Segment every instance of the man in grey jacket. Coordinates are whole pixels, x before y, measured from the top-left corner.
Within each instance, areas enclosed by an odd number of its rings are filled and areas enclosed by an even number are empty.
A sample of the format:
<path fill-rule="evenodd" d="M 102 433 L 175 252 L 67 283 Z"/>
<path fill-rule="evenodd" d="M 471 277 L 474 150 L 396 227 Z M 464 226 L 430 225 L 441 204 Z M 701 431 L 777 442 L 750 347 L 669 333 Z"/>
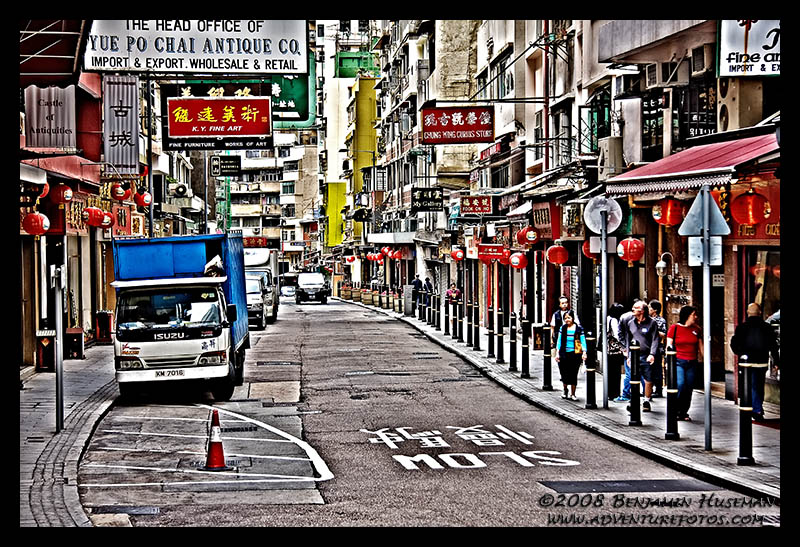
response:
<path fill-rule="evenodd" d="M 659 349 L 658 325 L 649 315 L 649 311 L 646 303 L 642 301 L 636 301 L 632 308 L 632 315 L 620 320 L 619 327 L 619 339 L 623 347 L 623 353 L 628 360 L 631 342 L 635 340 L 639 343 L 640 348 L 639 355 L 639 365 L 640 377 L 645 383 L 644 395 L 645 399 L 642 406 L 643 411 L 647 412 L 651 411 L 651 402 L 653 387 L 653 374 L 652 367 Z"/>

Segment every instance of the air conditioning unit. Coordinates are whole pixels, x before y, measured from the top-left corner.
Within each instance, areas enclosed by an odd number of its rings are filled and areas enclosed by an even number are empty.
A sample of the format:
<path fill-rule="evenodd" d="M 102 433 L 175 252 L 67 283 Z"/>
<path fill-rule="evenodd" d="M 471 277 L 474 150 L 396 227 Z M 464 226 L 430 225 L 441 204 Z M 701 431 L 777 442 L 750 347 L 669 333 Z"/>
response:
<path fill-rule="evenodd" d="M 711 71 L 714 67 L 715 61 L 714 57 L 715 53 L 713 44 L 706 44 L 692 49 L 691 57 L 692 69 L 692 77 L 700 76 L 707 72 Z"/>
<path fill-rule="evenodd" d="M 171 196 L 179 197 L 183 197 L 187 196 L 188 192 L 188 186 L 184 183 L 180 182 L 178 183 L 173 183 L 169 184 L 168 191 Z"/>
<path fill-rule="evenodd" d="M 645 80 L 647 89 L 683 85 L 687 85 L 689 78 L 689 67 L 688 63 L 683 61 L 679 62 L 662 62 L 650 64 L 645 67 Z"/>
<path fill-rule="evenodd" d="M 717 131 L 721 132 L 753 126 L 762 120 L 763 106 L 763 89 L 761 81 L 748 78 L 731 77 L 733 78 L 720 77 L 718 81 L 717 100 Z"/>
<path fill-rule="evenodd" d="M 598 181 L 604 181 L 611 177 L 620 174 L 624 166 L 623 149 L 623 142 L 621 136 L 614 136 L 599 139 L 598 176 Z"/>

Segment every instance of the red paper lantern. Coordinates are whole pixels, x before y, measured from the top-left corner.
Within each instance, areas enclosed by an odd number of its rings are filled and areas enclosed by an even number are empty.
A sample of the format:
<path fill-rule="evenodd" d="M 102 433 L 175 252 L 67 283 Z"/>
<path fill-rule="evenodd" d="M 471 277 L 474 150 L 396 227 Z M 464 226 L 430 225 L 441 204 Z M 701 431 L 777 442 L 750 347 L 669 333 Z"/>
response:
<path fill-rule="evenodd" d="M 617 253 L 619 257 L 628 262 L 628 266 L 632 267 L 634 262 L 640 260 L 644 254 L 644 244 L 638 239 L 631 237 L 629 237 L 620 242 L 617 248 Z"/>
<path fill-rule="evenodd" d="M 463 260 L 465 256 L 464 251 L 461 249 L 456 249 L 451 252 L 451 256 L 454 260 L 459 261 Z"/>
<path fill-rule="evenodd" d="M 73 197 L 73 193 L 72 189 L 68 186 L 64 184 L 60 184 L 54 188 L 50 196 L 51 201 L 55 203 L 62 204 L 66 203 L 71 201 Z"/>
<path fill-rule="evenodd" d="M 28 213 L 23 220 L 23 228 L 29 235 L 40 236 L 46 233 L 50 227 L 50 222 L 47 216 L 38 212 Z"/>
<path fill-rule="evenodd" d="M 402 257 L 402 251 L 400 250 L 398 250 L 394 252 L 393 257 L 395 259 L 401 259 Z"/>
<path fill-rule="evenodd" d="M 384 255 L 380 252 L 374 254 L 374 260 L 378 261 L 382 261 L 384 257 Z"/>
<path fill-rule="evenodd" d="M 556 244 L 548 248 L 546 252 L 546 257 L 549 262 L 557 265 L 561 265 L 567 262 L 569 258 L 569 254 L 566 248 L 561 245 L 560 242 L 556 242 Z"/>
<path fill-rule="evenodd" d="M 518 231 L 516 235 L 516 237 L 518 244 L 523 245 L 527 244 L 526 234 L 531 228 L 530 226 L 526 226 Z"/>
<path fill-rule="evenodd" d="M 756 193 L 752 188 L 747 192 L 740 195 L 732 201 L 730 210 L 733 218 L 741 225 L 751 226 L 760 223 L 769 218 L 771 211 L 770 203 L 763 195 Z"/>
<path fill-rule="evenodd" d="M 660 201 L 657 205 L 653 207 L 652 212 L 653 216 L 657 223 L 667 227 L 674 226 L 681 223 L 683 219 L 683 208 L 681 202 L 672 198 L 666 198 Z"/>
<path fill-rule="evenodd" d="M 499 263 L 504 266 L 509 264 L 509 260 L 511 255 L 511 251 L 508 249 L 504 249 L 503 248 L 501 257 L 498 260 Z"/>
<path fill-rule="evenodd" d="M 512 267 L 516 269 L 524 269 L 527 265 L 527 258 L 525 253 L 518 252 L 511 255 L 509 259 L 509 262 Z"/>
<path fill-rule="evenodd" d="M 110 228 L 114 225 L 115 221 L 114 217 L 112 213 L 107 211 L 103 212 L 104 217 L 102 223 L 102 227 L 105 228 Z"/>
<path fill-rule="evenodd" d="M 602 257 L 600 253 L 592 253 L 590 250 L 591 245 L 589 240 L 586 240 L 582 246 L 582 251 L 585 256 L 593 260 L 598 260 Z"/>
<path fill-rule="evenodd" d="M 152 202 L 152 195 L 148 192 L 139 193 L 137 192 L 134 196 L 134 201 L 138 206 L 143 207 L 148 207 Z"/>
<path fill-rule="evenodd" d="M 45 182 L 42 189 L 41 193 L 39 194 L 38 198 L 41 199 L 47 196 L 50 190 L 50 188 L 49 183 Z"/>
<path fill-rule="evenodd" d="M 104 218 L 104 212 L 100 208 L 94 207 L 85 207 L 82 212 L 82 218 L 83 222 L 90 226 L 94 227 L 98 227 L 102 226 Z"/>
<path fill-rule="evenodd" d="M 346 258 L 346 261 L 349 263 L 353 263 L 355 261 L 356 257 L 351 255 Z"/>
<path fill-rule="evenodd" d="M 131 193 L 131 189 L 125 189 L 121 183 L 114 183 L 110 189 L 110 194 L 112 198 L 121 201 L 130 198 Z"/>
<path fill-rule="evenodd" d="M 390 256 L 391 252 L 391 250 L 388 246 L 382 248 L 381 251 L 382 252 L 384 256 Z"/>

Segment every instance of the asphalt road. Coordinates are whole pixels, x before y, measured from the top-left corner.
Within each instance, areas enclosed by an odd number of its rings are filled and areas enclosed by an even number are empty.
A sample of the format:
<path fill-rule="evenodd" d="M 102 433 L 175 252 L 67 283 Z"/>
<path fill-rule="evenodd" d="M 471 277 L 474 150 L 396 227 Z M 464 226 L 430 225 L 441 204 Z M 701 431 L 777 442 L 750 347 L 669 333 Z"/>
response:
<path fill-rule="evenodd" d="M 343 302 L 297 304 L 284 297 L 278 321 L 262 332 L 255 331 L 253 348 L 248 352 L 245 381 L 231 402 L 220 404 L 189 393 L 180 402 L 153 396 L 135 404 L 116 406 L 100 424 L 81 465 L 80 484 L 82 502 L 94 515 L 124 505 L 134 526 L 377 526 L 758 526 L 760 516 L 779 513 L 779 507 L 754 506 L 749 498 L 709 485 L 649 460 L 527 404 L 479 374 L 472 366 L 431 342 L 408 325 L 378 313 Z M 210 407 L 220 407 L 226 455 L 235 469 L 231 474 L 200 473 Z M 121 453 L 113 447 L 146 449 Z M 137 428 L 120 434 L 125 423 Z"/>

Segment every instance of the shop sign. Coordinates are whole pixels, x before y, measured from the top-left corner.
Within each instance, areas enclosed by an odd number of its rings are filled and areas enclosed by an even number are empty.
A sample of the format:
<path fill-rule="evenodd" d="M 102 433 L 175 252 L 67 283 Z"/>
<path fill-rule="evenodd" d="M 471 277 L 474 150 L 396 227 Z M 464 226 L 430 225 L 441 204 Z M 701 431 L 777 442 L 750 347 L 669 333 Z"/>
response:
<path fill-rule="evenodd" d="M 272 132 L 271 117 L 271 99 L 267 97 L 203 97 L 199 98 L 168 98 L 167 103 L 167 115 L 169 136 L 174 139 L 189 138 L 241 137 L 263 137 L 270 136 Z"/>
<path fill-rule="evenodd" d="M 557 207 L 549 202 L 541 202 L 532 204 L 532 219 L 534 227 L 536 228 L 540 239 L 553 240 L 560 238 L 560 228 L 558 222 L 553 223 L 553 218 L 558 219 L 558 216 L 552 214 L 552 208 Z"/>
<path fill-rule="evenodd" d="M 769 184 L 754 184 L 753 189 L 768 200 L 769 216 L 762 222 L 755 225 L 741 225 L 730 215 L 729 222 L 731 229 L 731 233 L 726 239 L 726 244 L 738 244 L 774 241 L 780 241 L 780 184 L 777 179 Z M 728 203 L 732 203 L 736 198 L 750 190 L 750 185 L 734 185 L 729 194 Z M 735 186 L 744 186 L 739 189 Z"/>
<path fill-rule="evenodd" d="M 411 196 L 411 213 L 420 211 L 425 212 L 439 212 L 443 211 L 443 188 L 418 188 L 412 187 Z"/>
<path fill-rule="evenodd" d="M 64 88 L 55 87 L 41 88 L 34 86 L 29 86 L 24 90 L 25 102 L 25 146 L 29 148 L 48 148 L 71 149 L 76 148 L 75 86 L 71 85 Z"/>
<path fill-rule="evenodd" d="M 423 108 L 422 113 L 422 144 L 456 144 L 479 143 L 490 143 L 494 141 L 494 107 L 483 106 L 481 107 L 445 107 Z"/>
<path fill-rule="evenodd" d="M 161 74 L 298 74 L 308 74 L 308 26 L 306 20 L 94 20 L 87 40 L 84 61 L 85 71 L 134 72 L 150 72 Z"/>
<path fill-rule="evenodd" d="M 138 236 L 144 236 L 145 215 L 140 213 L 131 212 L 131 235 Z"/>
<path fill-rule="evenodd" d="M 106 75 L 103 80 L 104 88 L 104 148 L 105 160 L 114 166 L 113 172 L 122 175 L 133 175 L 139 173 L 139 81 L 137 76 L 128 76 Z"/>
<path fill-rule="evenodd" d="M 740 76 L 748 76 L 761 77 L 771 75 L 780 75 L 780 20 L 721 20 L 720 25 L 719 64 L 719 77 Z"/>
<path fill-rule="evenodd" d="M 562 228 L 561 239 L 570 240 L 578 240 L 583 241 L 585 238 L 585 225 L 583 221 L 583 204 L 566 204 L 562 210 Z"/>
<path fill-rule="evenodd" d="M 480 215 L 485 214 L 491 214 L 495 211 L 493 206 L 494 202 L 492 196 L 461 196 L 461 215 L 476 214 Z"/>
<path fill-rule="evenodd" d="M 480 160 L 483 161 L 490 159 L 493 156 L 509 150 L 510 149 L 509 144 L 507 140 L 502 140 L 504 141 L 497 142 L 493 144 L 487 148 L 481 151 L 480 156 Z"/>
<path fill-rule="evenodd" d="M 115 219 L 115 222 L 113 228 L 113 235 L 131 235 L 131 213 L 130 206 L 120 205 L 113 205 L 111 211 Z"/>
<path fill-rule="evenodd" d="M 478 244 L 478 258 L 481 260 L 492 260 L 499 259 L 503 258 L 503 251 L 505 247 L 501 244 Z"/>

